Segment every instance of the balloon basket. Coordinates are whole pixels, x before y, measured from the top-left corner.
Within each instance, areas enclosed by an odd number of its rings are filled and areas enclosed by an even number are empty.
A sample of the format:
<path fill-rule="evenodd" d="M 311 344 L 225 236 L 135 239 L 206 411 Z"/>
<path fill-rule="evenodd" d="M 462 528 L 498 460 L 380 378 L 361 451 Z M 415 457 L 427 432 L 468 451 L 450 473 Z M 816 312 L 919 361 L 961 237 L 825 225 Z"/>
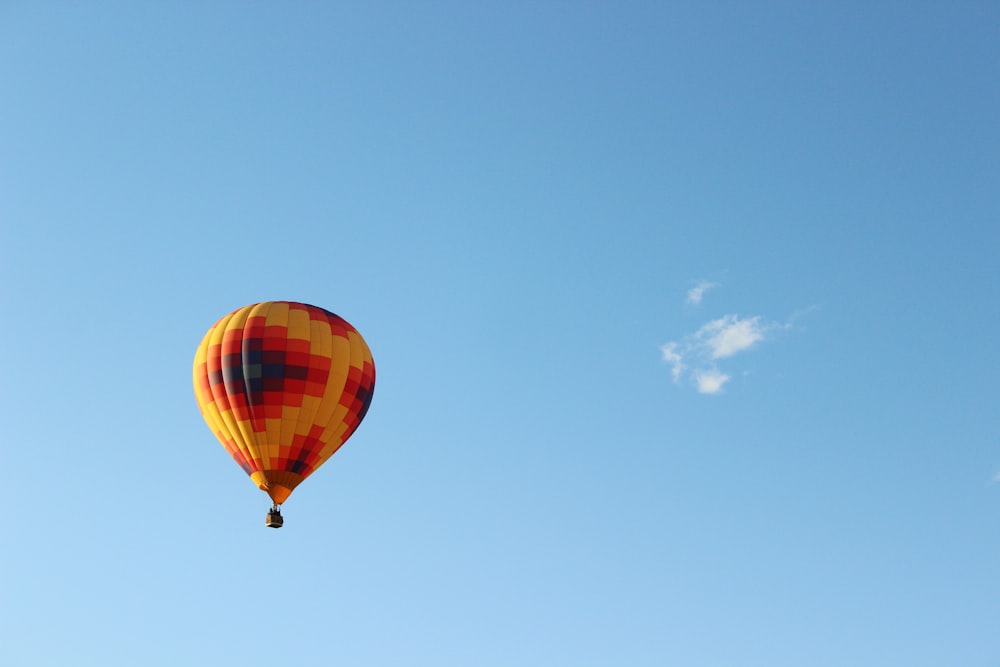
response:
<path fill-rule="evenodd" d="M 266 527 L 279 528 L 283 526 L 283 519 L 279 507 L 275 504 L 268 513 L 266 519 Z"/>

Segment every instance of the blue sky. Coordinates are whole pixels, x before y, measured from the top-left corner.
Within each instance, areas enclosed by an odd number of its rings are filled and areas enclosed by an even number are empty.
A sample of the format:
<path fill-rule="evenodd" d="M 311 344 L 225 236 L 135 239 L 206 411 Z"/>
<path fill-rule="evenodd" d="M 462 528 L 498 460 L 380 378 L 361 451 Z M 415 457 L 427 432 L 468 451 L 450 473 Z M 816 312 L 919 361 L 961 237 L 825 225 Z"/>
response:
<path fill-rule="evenodd" d="M 1000 659 L 1000 423 L 997 391 L 1000 264 L 1000 7 L 988 2 L 808 3 L 238 3 L 6 2 L 0 8 L 0 275 L 6 356 L 0 462 L 7 478 L 7 518 L 0 556 L 0 663 L 12 665 L 137 665 L 691 666 L 996 665 Z M 210 325 L 235 307 L 270 299 L 300 300 L 329 308 L 357 326 L 373 350 L 379 376 L 370 413 L 352 440 L 287 501 L 282 531 L 262 526 L 268 500 L 231 461 L 198 415 L 189 378 L 195 347 Z"/>

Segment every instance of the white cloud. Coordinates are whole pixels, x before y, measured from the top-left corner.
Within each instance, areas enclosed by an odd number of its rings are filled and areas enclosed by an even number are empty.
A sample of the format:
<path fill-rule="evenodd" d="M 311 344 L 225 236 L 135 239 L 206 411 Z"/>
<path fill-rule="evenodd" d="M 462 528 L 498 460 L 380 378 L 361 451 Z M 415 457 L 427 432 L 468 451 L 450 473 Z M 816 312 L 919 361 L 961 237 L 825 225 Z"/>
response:
<path fill-rule="evenodd" d="M 675 383 L 678 382 L 685 368 L 682 356 L 676 352 L 677 347 L 675 343 L 671 343 L 664 344 L 661 348 L 662 357 L 664 361 L 672 365 L 672 376 Z"/>
<path fill-rule="evenodd" d="M 732 377 L 723 369 L 718 368 L 718 362 L 727 360 L 735 355 L 752 349 L 760 342 L 768 340 L 774 331 L 786 329 L 791 325 L 766 321 L 760 316 L 742 317 L 736 314 L 729 314 L 706 323 L 694 332 L 675 341 L 668 342 L 660 347 L 663 361 L 671 366 L 671 374 L 674 382 L 679 383 L 686 375 L 700 394 L 718 394 Z"/>
<path fill-rule="evenodd" d="M 741 351 L 749 349 L 758 342 L 764 339 L 765 332 L 759 316 L 741 319 L 736 315 L 728 315 L 704 325 L 697 335 L 702 336 L 706 339 L 705 343 L 713 359 L 719 359 L 731 356 Z"/>
<path fill-rule="evenodd" d="M 694 379 L 697 389 L 700 393 L 707 394 L 716 394 L 722 391 L 723 386 L 731 377 L 715 369 L 707 369 L 701 370 L 695 372 Z"/>
<path fill-rule="evenodd" d="M 701 394 L 719 394 L 731 379 L 727 366 L 732 363 L 730 358 L 753 349 L 761 342 L 773 340 L 779 332 L 795 328 L 795 321 L 818 308 L 812 306 L 796 312 L 783 322 L 769 320 L 759 315 L 743 317 L 737 314 L 729 314 L 708 321 L 692 333 L 664 344 L 660 348 L 663 361 L 671 366 L 671 375 L 675 384 L 680 384 L 684 379 Z M 719 283 L 701 279 L 687 292 L 686 299 L 687 304 L 700 305 L 707 290 L 719 287 Z M 1000 484 L 1000 472 L 995 482 Z"/>
<path fill-rule="evenodd" d="M 702 280 L 694 287 L 688 291 L 686 299 L 687 303 L 696 305 L 701 303 L 703 297 L 705 292 L 710 289 L 718 286 L 718 283 Z"/>

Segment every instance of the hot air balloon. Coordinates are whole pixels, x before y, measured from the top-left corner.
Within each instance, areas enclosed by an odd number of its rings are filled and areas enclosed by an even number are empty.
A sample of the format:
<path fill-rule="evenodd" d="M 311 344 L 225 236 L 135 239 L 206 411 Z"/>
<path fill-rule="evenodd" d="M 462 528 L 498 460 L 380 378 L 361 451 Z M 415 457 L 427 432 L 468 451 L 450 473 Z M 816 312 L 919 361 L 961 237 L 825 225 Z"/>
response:
<path fill-rule="evenodd" d="M 375 382 L 375 369 L 371 352 L 360 334 L 344 319 L 324 309 L 298 302 L 278 301 L 253 304 L 230 312 L 209 329 L 197 349 L 193 369 L 194 393 L 203 418 L 235 461 L 273 501 L 265 525 L 277 528 L 282 526 L 281 506 L 298 485 L 329 459 L 356 430 L 369 409 Z"/>

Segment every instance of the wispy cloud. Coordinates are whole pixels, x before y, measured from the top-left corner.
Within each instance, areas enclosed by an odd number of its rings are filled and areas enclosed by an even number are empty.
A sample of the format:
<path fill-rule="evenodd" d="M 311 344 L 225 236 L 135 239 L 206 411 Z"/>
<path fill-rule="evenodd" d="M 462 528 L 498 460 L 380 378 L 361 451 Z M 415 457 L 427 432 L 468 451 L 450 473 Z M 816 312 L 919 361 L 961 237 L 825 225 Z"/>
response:
<path fill-rule="evenodd" d="M 667 343 L 661 347 L 662 357 L 664 361 L 672 365 L 672 375 L 674 382 L 678 382 L 685 369 L 682 356 L 677 351 L 677 343 Z"/>
<path fill-rule="evenodd" d="M 693 378 L 698 391 L 704 394 L 716 394 L 721 392 L 724 384 L 730 379 L 730 376 L 715 369 L 709 369 L 695 371 Z"/>
<path fill-rule="evenodd" d="M 815 308 L 796 312 L 787 322 L 770 321 L 759 315 L 749 316 L 730 314 L 708 321 L 695 331 L 676 340 L 665 343 L 660 348 L 663 361 L 670 365 L 673 382 L 680 384 L 685 379 L 701 394 L 719 394 L 732 377 L 722 368 L 731 357 L 754 349 L 758 344 L 774 339 L 779 332 L 793 328 L 793 321 Z"/>
<path fill-rule="evenodd" d="M 738 315 L 730 314 L 706 323 L 695 332 L 676 341 L 671 341 L 661 346 L 662 359 L 671 366 L 672 379 L 678 384 L 687 373 L 698 392 L 705 394 L 718 394 L 732 377 L 717 368 L 717 362 L 752 348 L 759 342 L 766 340 L 769 331 L 778 328 L 783 325 L 766 324 L 759 316 L 742 318 Z"/>
<path fill-rule="evenodd" d="M 765 328 L 759 316 L 741 319 L 736 315 L 728 315 L 705 324 L 695 335 L 696 339 L 701 340 L 710 353 L 712 359 L 719 359 L 729 357 L 739 352 L 749 349 L 765 338 Z"/>
<path fill-rule="evenodd" d="M 694 287 L 687 292 L 686 302 L 690 304 L 696 305 L 700 304 L 706 291 L 718 286 L 718 283 L 702 280 Z"/>
<path fill-rule="evenodd" d="M 816 305 L 795 312 L 783 322 L 770 320 L 760 315 L 742 316 L 738 314 L 727 314 L 708 321 L 691 333 L 663 344 L 660 349 L 663 362 L 669 365 L 674 383 L 686 382 L 700 393 L 709 395 L 720 394 L 732 378 L 726 367 L 734 356 L 753 350 L 761 343 L 776 339 L 779 333 L 798 327 L 796 321 L 815 310 Z M 700 304 L 706 291 L 721 286 L 715 282 L 700 280 L 688 291 L 686 300 L 688 304 Z M 1000 472 L 995 482 L 1000 483 Z"/>

